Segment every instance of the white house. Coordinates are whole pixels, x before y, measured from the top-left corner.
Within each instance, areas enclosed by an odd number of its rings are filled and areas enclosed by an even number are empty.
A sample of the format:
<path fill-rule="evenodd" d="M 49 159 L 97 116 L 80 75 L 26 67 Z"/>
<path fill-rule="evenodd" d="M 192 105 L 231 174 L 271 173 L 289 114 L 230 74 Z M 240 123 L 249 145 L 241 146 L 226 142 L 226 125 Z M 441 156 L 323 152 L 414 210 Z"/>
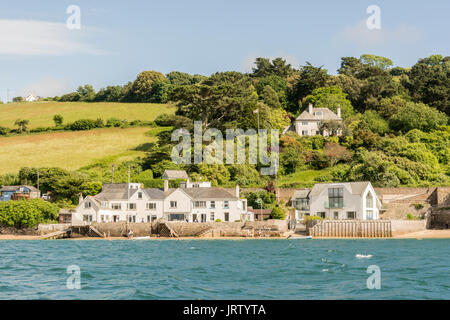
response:
<path fill-rule="evenodd" d="M 253 220 L 253 214 L 247 211 L 247 200 L 239 198 L 239 185 L 235 190 L 235 195 L 222 188 L 211 187 L 207 184 L 185 183 L 181 187 L 168 189 L 168 180 L 164 180 L 164 190 L 153 188 L 142 188 L 139 183 L 104 184 L 102 192 L 95 196 L 80 197 L 79 205 L 72 214 L 72 224 L 84 224 L 92 222 L 117 222 L 121 221 L 136 222 L 150 222 L 160 218 L 164 218 L 169 221 L 207 222 L 219 219 L 222 221 Z"/>
<path fill-rule="evenodd" d="M 368 220 L 379 219 L 379 210 L 381 207 L 381 203 L 373 187 L 370 182 L 345 182 L 341 183 L 323 183 L 315 184 L 311 190 L 304 189 L 296 191 L 291 200 L 291 204 L 296 210 L 296 219 L 301 220 L 305 215 L 318 216 L 325 218 L 338 220 L 343 219 L 349 219 Z"/>
<path fill-rule="evenodd" d="M 26 98 L 25 96 L 25 101 L 30 102 L 36 101 L 39 100 L 39 97 L 36 96 L 32 94 L 29 94 Z"/>
<path fill-rule="evenodd" d="M 341 110 L 339 106 L 337 109 L 337 114 L 336 114 L 327 108 L 313 108 L 313 104 L 309 104 L 308 110 L 303 111 L 300 116 L 295 119 L 294 124 L 296 133 L 301 136 L 312 136 L 320 134 L 319 130 L 319 126 L 320 122 L 325 121 L 342 121 L 341 114 Z M 330 133 L 324 130 L 323 135 L 327 137 Z M 337 132 L 337 136 L 338 135 L 342 134 L 341 129 Z"/>

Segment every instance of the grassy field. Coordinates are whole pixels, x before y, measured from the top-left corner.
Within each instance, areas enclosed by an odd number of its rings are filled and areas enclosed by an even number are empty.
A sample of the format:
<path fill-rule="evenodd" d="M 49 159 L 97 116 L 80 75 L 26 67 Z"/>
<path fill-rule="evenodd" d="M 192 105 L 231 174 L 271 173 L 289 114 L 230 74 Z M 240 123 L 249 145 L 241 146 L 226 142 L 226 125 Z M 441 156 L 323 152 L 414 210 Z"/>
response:
<path fill-rule="evenodd" d="M 117 161 L 129 160 L 144 154 L 145 144 L 156 141 L 156 133 L 167 129 L 159 127 L 155 128 L 138 127 L 125 129 L 117 128 L 98 129 L 86 131 L 50 133 L 0 138 L 0 174 L 9 173 L 16 173 L 21 167 L 59 167 L 74 170 L 106 157 L 115 157 Z"/>
<path fill-rule="evenodd" d="M 307 188 L 311 187 L 316 183 L 317 183 L 314 179 L 319 176 L 325 174 L 329 172 L 329 168 L 321 170 L 312 170 L 298 171 L 292 174 L 284 176 L 279 179 L 279 187 L 284 187 L 294 183 L 296 184 L 296 187 L 303 187 Z"/>
<path fill-rule="evenodd" d="M 72 122 L 79 119 L 94 119 L 101 118 L 104 120 L 111 118 L 117 118 L 121 120 L 145 120 L 149 121 L 153 120 L 159 115 L 163 113 L 173 114 L 175 111 L 175 107 L 167 104 L 137 103 L 114 103 L 102 102 L 94 103 L 72 102 L 27 102 L 21 103 L 0 104 L 0 126 L 14 128 L 14 122 L 18 119 L 26 119 L 30 121 L 29 128 L 54 126 L 53 117 L 56 114 L 61 114 L 64 118 L 64 123 Z"/>

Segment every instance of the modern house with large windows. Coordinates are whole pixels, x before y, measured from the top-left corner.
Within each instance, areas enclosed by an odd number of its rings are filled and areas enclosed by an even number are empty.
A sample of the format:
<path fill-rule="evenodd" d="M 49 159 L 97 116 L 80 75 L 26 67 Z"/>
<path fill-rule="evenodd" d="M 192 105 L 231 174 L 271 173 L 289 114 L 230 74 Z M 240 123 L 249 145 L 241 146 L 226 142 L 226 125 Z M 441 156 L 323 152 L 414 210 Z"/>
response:
<path fill-rule="evenodd" d="M 95 196 L 80 197 L 78 206 L 72 214 L 72 224 L 87 224 L 93 222 L 115 222 L 126 221 L 134 223 L 143 222 L 151 222 L 160 218 L 170 221 L 207 222 L 219 220 L 233 222 L 239 220 L 253 221 L 253 213 L 247 211 L 247 200 L 239 197 L 239 186 L 236 186 L 234 195 L 226 189 L 212 187 L 207 183 L 200 183 L 182 182 L 178 188 L 169 188 L 168 182 L 169 178 L 179 179 L 182 175 L 176 172 L 165 173 L 164 189 L 150 188 L 144 188 L 138 183 L 103 184 L 102 192 Z"/>
<path fill-rule="evenodd" d="M 297 190 L 294 194 L 291 200 L 291 205 L 296 209 L 296 220 L 302 220 L 305 215 L 315 216 L 335 220 L 349 219 L 368 220 L 379 219 L 379 211 L 381 207 L 381 203 L 373 187 L 370 182 L 344 182 L 342 183 L 323 183 L 315 184 L 311 190 L 305 189 Z"/>

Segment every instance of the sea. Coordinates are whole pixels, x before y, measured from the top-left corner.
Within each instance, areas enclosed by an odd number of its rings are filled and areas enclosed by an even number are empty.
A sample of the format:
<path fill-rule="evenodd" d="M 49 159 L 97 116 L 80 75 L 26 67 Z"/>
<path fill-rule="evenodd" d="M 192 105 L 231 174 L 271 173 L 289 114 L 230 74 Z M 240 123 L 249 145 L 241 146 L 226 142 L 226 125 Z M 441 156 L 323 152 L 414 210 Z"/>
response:
<path fill-rule="evenodd" d="M 192 240 L 44 240 L 40 241 L 0 240 L 0 299 L 214 299 L 369 299 L 450 299 L 450 239 L 332 239 L 299 240 L 295 239 L 263 239 L 207 240 Z"/>

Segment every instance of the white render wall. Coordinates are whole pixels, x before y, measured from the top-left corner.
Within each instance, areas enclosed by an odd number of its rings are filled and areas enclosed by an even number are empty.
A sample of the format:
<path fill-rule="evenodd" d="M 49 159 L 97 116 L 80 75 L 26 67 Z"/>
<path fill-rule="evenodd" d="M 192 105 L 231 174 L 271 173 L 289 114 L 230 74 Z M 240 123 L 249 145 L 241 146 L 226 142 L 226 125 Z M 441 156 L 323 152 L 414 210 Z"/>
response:
<path fill-rule="evenodd" d="M 334 219 L 334 212 L 338 212 L 338 219 L 347 219 L 347 212 L 351 211 L 356 212 L 356 219 L 367 220 L 367 210 L 373 210 L 373 219 L 379 219 L 379 211 L 377 207 L 377 201 L 376 194 L 370 183 L 362 195 L 352 195 L 349 185 L 335 183 L 337 184 L 330 184 L 317 196 L 311 196 L 310 201 L 310 216 L 316 215 L 320 212 L 325 212 L 325 217 L 329 219 Z M 325 205 L 329 203 L 328 193 L 328 189 L 335 187 L 343 187 L 344 204 L 343 208 L 326 208 Z M 371 191 L 373 207 L 371 208 L 367 208 L 366 203 L 366 196 Z"/>
<path fill-rule="evenodd" d="M 183 214 L 187 217 L 188 221 L 193 222 L 193 214 L 197 214 L 197 221 L 201 222 L 201 214 L 206 214 L 206 222 L 211 221 L 211 213 L 214 212 L 214 220 L 220 219 L 225 222 L 225 212 L 229 212 L 229 221 L 233 222 L 237 220 L 253 220 L 251 215 L 247 211 L 247 204 L 246 199 L 234 200 L 229 200 L 229 209 L 224 208 L 224 199 L 209 199 L 205 200 L 199 199 L 195 201 L 206 201 L 206 208 L 194 208 L 194 201 L 181 189 L 177 189 L 164 199 L 151 199 L 142 189 L 138 189 L 128 200 L 111 200 L 104 203 L 99 203 L 91 197 L 87 197 L 77 206 L 76 211 L 72 215 L 72 223 L 81 225 L 87 223 L 83 217 L 86 215 L 92 216 L 92 222 L 103 222 L 126 221 L 131 216 L 135 216 L 135 222 L 148 222 L 148 216 L 152 217 L 168 219 L 170 214 Z M 147 203 L 156 203 L 156 210 L 147 210 Z M 136 203 L 136 209 L 128 210 L 127 203 Z M 121 204 L 121 210 L 115 210 L 112 209 L 112 204 Z M 170 201 L 177 201 L 177 208 L 170 208 Z M 215 209 L 211 209 L 211 201 L 215 201 Z M 91 202 L 91 208 L 85 208 L 85 204 Z M 139 192 L 142 192 L 142 199 L 138 199 Z M 116 220 L 113 219 L 116 215 Z M 101 205 L 106 204 L 106 206 Z"/>

